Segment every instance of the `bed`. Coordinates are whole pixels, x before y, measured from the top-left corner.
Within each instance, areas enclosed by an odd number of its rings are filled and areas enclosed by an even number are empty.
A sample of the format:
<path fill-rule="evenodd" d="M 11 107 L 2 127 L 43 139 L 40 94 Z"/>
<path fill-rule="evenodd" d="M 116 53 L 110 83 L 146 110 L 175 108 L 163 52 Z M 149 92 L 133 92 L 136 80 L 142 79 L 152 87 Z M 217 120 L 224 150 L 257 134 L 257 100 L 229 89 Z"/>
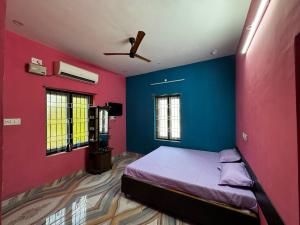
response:
<path fill-rule="evenodd" d="M 125 169 L 122 179 L 121 189 L 126 196 L 179 218 L 199 224 L 208 225 L 216 224 L 220 225 L 224 224 L 237 225 L 254 225 L 259 224 L 257 213 L 257 202 L 253 192 L 249 190 L 218 185 L 220 175 L 219 166 L 219 158 L 218 153 L 180 148 L 161 146 L 156 150 L 128 165 Z"/>

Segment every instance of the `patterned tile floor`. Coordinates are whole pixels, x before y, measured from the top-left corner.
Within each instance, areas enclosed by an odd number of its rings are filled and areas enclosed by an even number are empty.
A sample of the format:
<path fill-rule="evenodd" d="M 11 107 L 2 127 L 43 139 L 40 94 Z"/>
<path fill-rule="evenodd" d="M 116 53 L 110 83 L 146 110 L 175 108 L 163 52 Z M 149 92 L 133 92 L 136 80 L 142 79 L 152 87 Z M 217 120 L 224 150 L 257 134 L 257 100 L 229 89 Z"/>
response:
<path fill-rule="evenodd" d="M 123 173 L 124 167 L 129 163 L 137 159 L 138 155 L 128 154 L 114 160 L 114 164 L 113 169 L 100 175 L 91 175 L 83 172 L 79 172 L 70 176 L 60 179 L 52 183 L 19 195 L 2 202 L 2 225 L 28 225 L 32 224 L 39 225 L 79 225 L 83 224 L 92 225 L 135 225 L 139 224 L 150 225 L 187 225 L 187 224 L 133 201 L 125 198 L 120 191 L 120 179 Z"/>

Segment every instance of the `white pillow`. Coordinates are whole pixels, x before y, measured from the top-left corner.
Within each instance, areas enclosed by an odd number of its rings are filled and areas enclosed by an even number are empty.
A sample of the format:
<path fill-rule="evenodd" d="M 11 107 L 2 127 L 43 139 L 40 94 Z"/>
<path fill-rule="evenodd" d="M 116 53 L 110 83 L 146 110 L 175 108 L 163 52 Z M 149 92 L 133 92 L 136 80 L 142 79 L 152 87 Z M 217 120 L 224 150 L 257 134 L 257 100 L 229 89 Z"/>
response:
<path fill-rule="evenodd" d="M 254 181 L 252 180 L 245 167 L 244 163 L 225 163 L 221 165 L 221 173 L 220 178 L 219 185 L 227 185 L 235 187 L 251 187 L 254 185 Z"/>
<path fill-rule="evenodd" d="M 226 149 L 219 152 L 219 162 L 224 163 L 232 162 L 236 162 L 241 160 L 241 156 L 239 154 L 236 149 Z"/>

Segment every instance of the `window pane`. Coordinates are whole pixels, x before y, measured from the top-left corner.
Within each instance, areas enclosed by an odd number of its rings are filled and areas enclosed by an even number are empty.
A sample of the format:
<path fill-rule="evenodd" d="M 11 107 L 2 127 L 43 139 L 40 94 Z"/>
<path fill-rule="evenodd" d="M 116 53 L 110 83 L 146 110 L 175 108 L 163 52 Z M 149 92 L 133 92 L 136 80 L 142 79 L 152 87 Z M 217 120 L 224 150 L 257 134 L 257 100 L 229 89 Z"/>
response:
<path fill-rule="evenodd" d="M 67 145 L 67 96 L 66 94 L 53 91 L 47 91 L 47 151 L 50 152 L 53 150 L 59 151 L 65 149 Z"/>
<path fill-rule="evenodd" d="M 81 146 L 87 143 L 88 141 L 88 114 L 89 100 L 89 96 L 79 95 L 72 95 L 73 109 L 72 117 L 73 125 L 73 144 L 76 148 L 76 146 Z"/>
<path fill-rule="evenodd" d="M 157 97 L 156 100 L 156 132 L 157 138 L 163 139 L 167 139 L 168 137 L 168 98 L 166 97 Z"/>
<path fill-rule="evenodd" d="M 181 131 L 180 130 L 180 100 L 179 96 L 171 96 L 169 102 L 170 100 L 170 139 L 177 140 L 179 140 Z"/>

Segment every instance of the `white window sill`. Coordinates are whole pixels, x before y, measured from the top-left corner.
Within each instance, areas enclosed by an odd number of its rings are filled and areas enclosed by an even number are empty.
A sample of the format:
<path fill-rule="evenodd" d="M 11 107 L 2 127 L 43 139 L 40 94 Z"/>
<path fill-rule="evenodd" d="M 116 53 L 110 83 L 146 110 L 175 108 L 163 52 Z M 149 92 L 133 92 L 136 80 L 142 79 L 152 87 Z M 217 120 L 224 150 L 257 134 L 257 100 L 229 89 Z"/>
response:
<path fill-rule="evenodd" d="M 65 151 L 61 152 L 48 155 L 45 156 L 47 157 L 52 157 L 65 154 L 72 153 L 74 151 L 78 151 L 81 150 L 86 149 L 90 146 L 83 146 L 73 149 L 71 150 L 73 151 L 68 152 Z"/>
<path fill-rule="evenodd" d="M 156 141 L 169 142 L 179 143 L 182 141 L 180 140 L 173 140 L 163 139 L 159 139 L 155 138 L 154 140 Z"/>

